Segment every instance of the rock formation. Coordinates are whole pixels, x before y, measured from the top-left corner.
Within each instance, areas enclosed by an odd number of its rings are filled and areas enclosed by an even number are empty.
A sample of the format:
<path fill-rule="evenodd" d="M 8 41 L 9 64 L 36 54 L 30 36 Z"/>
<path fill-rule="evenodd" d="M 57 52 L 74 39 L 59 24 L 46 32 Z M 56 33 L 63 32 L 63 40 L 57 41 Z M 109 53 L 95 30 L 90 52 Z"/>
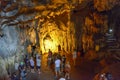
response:
<path fill-rule="evenodd" d="M 120 16 L 119 12 L 120 2 L 119 0 L 28 0 L 0 0 L 0 64 L 0 73 L 2 69 L 4 71 L 3 75 L 7 74 L 8 66 L 9 66 L 14 64 L 14 56 L 17 55 L 21 56 L 21 53 L 31 53 L 31 47 L 34 46 L 36 47 L 38 51 L 47 52 L 49 48 L 50 49 L 54 52 L 58 52 L 58 45 L 61 51 L 63 49 L 67 52 L 71 52 L 72 50 L 76 48 L 80 50 L 83 49 L 84 53 L 91 49 L 93 49 L 94 50 L 96 45 L 99 45 L 100 49 L 105 47 L 105 34 L 108 33 L 110 28 L 114 30 L 113 34 L 114 33 L 118 39 L 118 43 L 119 41 L 119 34 L 117 34 L 120 28 L 119 29 L 120 23 L 119 25 L 120 19 L 119 21 Z M 11 62 L 12 63 L 7 63 L 7 62 Z"/>

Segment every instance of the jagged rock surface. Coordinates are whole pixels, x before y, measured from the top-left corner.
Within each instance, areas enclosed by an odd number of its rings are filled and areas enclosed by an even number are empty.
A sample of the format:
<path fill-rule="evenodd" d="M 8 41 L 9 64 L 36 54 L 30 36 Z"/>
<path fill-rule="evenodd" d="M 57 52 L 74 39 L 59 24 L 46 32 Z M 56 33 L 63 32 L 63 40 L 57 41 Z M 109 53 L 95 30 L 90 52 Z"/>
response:
<path fill-rule="evenodd" d="M 42 52 L 47 52 L 48 48 L 52 47 L 51 49 L 55 52 L 59 50 L 57 48 L 59 44 L 61 47 L 61 49 L 65 49 L 65 51 L 71 51 L 75 48 L 81 49 L 81 48 L 85 49 L 83 51 L 87 52 L 90 49 L 94 49 L 96 44 L 99 44 L 102 48 L 104 45 L 103 41 L 106 39 L 102 36 L 109 30 L 109 27 L 119 26 L 120 27 L 119 23 L 120 23 L 119 7 L 120 1 L 118 0 L 28 0 L 9 0 L 11 1 L 5 0 L 1 0 L 0 3 L 0 34 L 2 31 L 5 36 L 1 37 L 0 38 L 0 56 L 1 60 L 0 60 L 2 64 L 4 63 L 4 66 L 0 65 L 2 71 L 2 69 L 6 72 L 7 67 L 4 67 L 8 64 L 6 62 L 10 60 L 11 64 L 14 62 L 14 58 L 15 54 L 22 53 L 18 50 L 25 50 L 23 49 L 25 46 L 25 49 L 28 48 L 28 52 L 31 52 L 28 47 L 32 45 L 33 46 L 37 44 L 38 49 L 44 51 Z M 50 47 L 45 46 L 47 45 L 44 41 L 46 38 L 52 42 L 50 43 L 54 42 L 54 46 L 48 46 Z M 118 33 L 120 28 L 116 27 L 115 28 L 117 32 L 115 33 L 119 39 L 120 34 L 116 34 Z M 9 58 L 5 63 L 3 58 Z M 12 59 L 9 57 L 13 57 Z M 55 49 L 52 48 L 55 47 Z"/>

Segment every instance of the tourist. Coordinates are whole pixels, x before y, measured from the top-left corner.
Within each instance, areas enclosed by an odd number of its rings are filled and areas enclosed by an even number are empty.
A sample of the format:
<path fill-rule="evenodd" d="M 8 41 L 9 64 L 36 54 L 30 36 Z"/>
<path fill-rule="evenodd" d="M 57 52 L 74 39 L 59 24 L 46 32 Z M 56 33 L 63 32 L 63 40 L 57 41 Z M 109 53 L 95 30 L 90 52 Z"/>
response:
<path fill-rule="evenodd" d="M 15 59 L 15 71 L 18 71 L 19 63 L 18 62 L 18 58 L 16 54 Z"/>
<path fill-rule="evenodd" d="M 72 55 L 73 59 L 73 62 L 75 66 L 76 64 L 77 52 L 75 49 Z"/>
<path fill-rule="evenodd" d="M 59 58 L 57 56 L 57 59 L 55 61 L 55 73 L 57 78 L 58 74 L 58 72 L 60 76 L 60 66 L 61 62 Z"/>
<path fill-rule="evenodd" d="M 31 72 L 34 73 L 34 61 L 32 56 L 30 60 Z"/>
<path fill-rule="evenodd" d="M 50 68 L 50 66 L 52 62 L 52 52 L 49 48 L 48 55 L 48 65 Z"/>
<path fill-rule="evenodd" d="M 106 76 L 107 80 L 113 80 L 112 74 L 108 72 L 107 72 L 105 76 Z"/>
<path fill-rule="evenodd" d="M 36 55 L 36 59 L 41 56 L 40 55 L 38 52 Z"/>
<path fill-rule="evenodd" d="M 40 56 L 39 55 L 36 59 L 36 63 L 38 72 L 38 74 L 40 74 L 41 62 Z"/>
<path fill-rule="evenodd" d="M 52 56 L 52 52 L 49 48 L 48 55 Z"/>
<path fill-rule="evenodd" d="M 25 63 L 26 68 L 30 67 L 29 66 L 29 60 L 28 55 L 25 55 L 24 61 Z"/>
<path fill-rule="evenodd" d="M 64 54 L 61 59 L 62 63 L 61 68 L 62 68 L 62 72 L 64 72 L 66 60 L 66 58 Z"/>
<path fill-rule="evenodd" d="M 14 72 L 11 78 L 11 80 L 19 80 L 18 76 L 17 76 L 16 72 Z"/>
<path fill-rule="evenodd" d="M 23 67 L 20 74 L 21 78 L 21 80 L 28 80 L 26 79 L 27 73 L 25 69 L 25 67 Z"/>
<path fill-rule="evenodd" d="M 24 66 L 24 63 L 22 62 L 21 61 L 18 67 L 19 71 L 19 74 Z"/>
<path fill-rule="evenodd" d="M 100 79 L 98 80 L 107 80 L 106 75 L 107 74 L 103 73 L 100 75 Z"/>
<path fill-rule="evenodd" d="M 69 62 L 67 62 L 65 66 L 65 78 L 70 79 L 70 73 L 71 67 Z"/>

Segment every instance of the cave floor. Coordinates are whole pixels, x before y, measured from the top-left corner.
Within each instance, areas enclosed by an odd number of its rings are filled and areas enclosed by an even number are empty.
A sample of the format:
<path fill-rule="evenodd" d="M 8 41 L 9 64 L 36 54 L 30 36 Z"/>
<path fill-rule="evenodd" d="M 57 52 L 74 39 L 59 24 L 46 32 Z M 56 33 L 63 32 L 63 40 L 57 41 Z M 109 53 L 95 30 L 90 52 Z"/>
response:
<path fill-rule="evenodd" d="M 71 72 L 71 79 L 69 80 L 93 80 L 93 79 L 97 73 L 98 73 L 103 69 L 97 61 L 89 61 L 87 60 L 83 57 L 78 56 L 77 61 L 76 59 L 77 63 L 76 61 L 76 66 L 73 65 L 72 56 L 71 54 L 66 54 L 67 56 L 67 60 L 70 61 L 71 67 L 72 67 Z M 41 74 L 37 74 L 36 72 L 34 73 L 29 72 L 27 76 L 27 80 L 59 80 L 57 79 L 56 79 L 54 75 L 54 70 L 52 65 L 51 68 L 47 67 L 46 62 L 47 55 L 45 55 L 47 54 L 43 55 L 42 59 Z M 120 79 L 115 79 L 118 80 Z M 118 74 L 120 74 L 119 72 Z"/>

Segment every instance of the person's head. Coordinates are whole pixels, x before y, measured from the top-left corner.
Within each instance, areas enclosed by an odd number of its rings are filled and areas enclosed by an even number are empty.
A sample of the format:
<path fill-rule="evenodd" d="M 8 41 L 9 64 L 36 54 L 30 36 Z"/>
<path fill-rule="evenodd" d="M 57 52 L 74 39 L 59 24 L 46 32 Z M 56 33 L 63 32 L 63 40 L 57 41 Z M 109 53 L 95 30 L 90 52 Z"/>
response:
<path fill-rule="evenodd" d="M 42 51 L 40 51 L 40 54 L 42 54 Z"/>
<path fill-rule="evenodd" d="M 20 65 L 23 66 L 24 64 L 24 62 L 20 62 Z"/>
<path fill-rule="evenodd" d="M 65 55 L 62 56 L 65 57 Z"/>
<path fill-rule="evenodd" d="M 109 80 L 113 79 L 112 78 L 112 74 L 108 72 L 105 74 L 105 77 Z"/>
<path fill-rule="evenodd" d="M 33 57 L 30 58 L 33 59 Z"/>
<path fill-rule="evenodd" d="M 58 80 L 66 80 L 66 79 L 62 77 Z"/>

